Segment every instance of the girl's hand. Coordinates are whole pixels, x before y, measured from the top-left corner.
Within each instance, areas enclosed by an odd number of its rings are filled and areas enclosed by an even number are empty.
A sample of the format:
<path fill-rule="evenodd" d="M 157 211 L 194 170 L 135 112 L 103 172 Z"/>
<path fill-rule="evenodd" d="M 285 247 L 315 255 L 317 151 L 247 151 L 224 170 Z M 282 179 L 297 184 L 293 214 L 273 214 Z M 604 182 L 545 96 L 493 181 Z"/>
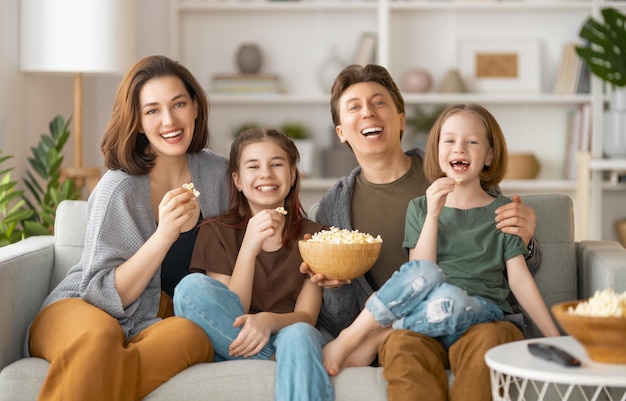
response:
<path fill-rule="evenodd" d="M 267 209 L 259 212 L 253 216 L 249 220 L 241 247 L 240 252 L 246 248 L 246 251 L 256 255 L 261 251 L 263 243 L 266 239 L 274 235 L 284 222 L 284 216 L 273 209 Z"/>
<path fill-rule="evenodd" d="M 194 215 L 194 210 L 199 206 L 191 192 L 181 187 L 169 191 L 165 194 L 158 207 L 158 211 L 159 219 L 156 234 L 161 236 L 165 240 L 172 244 L 183 230 L 183 226 L 191 220 Z"/>
<path fill-rule="evenodd" d="M 427 213 L 435 216 L 439 216 L 444 206 L 448 194 L 455 190 L 455 179 L 448 177 L 443 177 L 434 181 L 426 190 L 427 206 Z"/>
<path fill-rule="evenodd" d="M 258 354 L 268 342 L 272 331 L 273 322 L 269 314 L 261 312 L 257 314 L 245 314 L 235 319 L 233 326 L 238 327 L 243 326 L 236 339 L 229 345 L 229 355 L 236 357 L 249 357 Z"/>

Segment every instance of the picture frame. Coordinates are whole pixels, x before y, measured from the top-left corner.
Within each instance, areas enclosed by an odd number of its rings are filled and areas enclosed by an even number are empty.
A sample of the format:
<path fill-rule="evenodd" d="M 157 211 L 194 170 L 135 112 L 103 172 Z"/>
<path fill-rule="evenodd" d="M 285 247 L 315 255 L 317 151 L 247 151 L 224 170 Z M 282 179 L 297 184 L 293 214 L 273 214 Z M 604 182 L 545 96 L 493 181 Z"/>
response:
<path fill-rule="evenodd" d="M 474 38 L 459 40 L 458 51 L 458 68 L 470 92 L 491 93 L 541 93 L 541 77 L 540 44 L 539 40 L 531 39 L 490 39 Z"/>

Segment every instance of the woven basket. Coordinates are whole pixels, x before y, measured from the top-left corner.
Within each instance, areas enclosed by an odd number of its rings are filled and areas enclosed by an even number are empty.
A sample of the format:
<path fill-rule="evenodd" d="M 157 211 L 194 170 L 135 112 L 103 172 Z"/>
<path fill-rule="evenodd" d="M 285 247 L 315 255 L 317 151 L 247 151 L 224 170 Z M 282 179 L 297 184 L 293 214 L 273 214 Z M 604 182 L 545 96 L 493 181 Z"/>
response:
<path fill-rule="evenodd" d="M 508 158 L 508 165 L 504 179 L 532 179 L 537 177 L 540 169 L 539 162 L 533 153 L 509 153 Z"/>
<path fill-rule="evenodd" d="M 354 279 L 366 273 L 373 265 L 376 261 L 380 253 L 382 242 L 367 244 L 333 244 L 318 242 L 312 242 L 301 240 L 299 243 L 299 248 L 302 258 L 309 266 L 312 271 L 324 275 L 327 279 L 348 280 Z"/>

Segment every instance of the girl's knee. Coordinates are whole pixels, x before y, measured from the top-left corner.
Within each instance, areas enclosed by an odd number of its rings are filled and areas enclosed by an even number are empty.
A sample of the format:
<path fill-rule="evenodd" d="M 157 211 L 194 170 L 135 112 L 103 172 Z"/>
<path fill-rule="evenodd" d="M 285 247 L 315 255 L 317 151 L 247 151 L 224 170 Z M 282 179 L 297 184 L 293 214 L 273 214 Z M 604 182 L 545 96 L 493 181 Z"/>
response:
<path fill-rule="evenodd" d="M 445 282 L 445 276 L 436 263 L 430 261 L 416 260 L 412 260 L 402 265 L 399 271 L 395 273 L 403 276 L 403 282 L 412 283 L 416 291 L 420 290 L 424 287 L 433 287 Z"/>
<path fill-rule="evenodd" d="M 323 337 L 319 331 L 314 327 L 307 323 L 301 322 L 297 322 L 281 329 L 278 333 L 276 342 L 290 343 L 295 344 L 295 343 L 310 342 L 315 341 L 313 342 L 319 343 L 323 341 Z"/>
<path fill-rule="evenodd" d="M 200 305 L 203 300 L 212 298 L 219 299 L 218 294 L 226 288 L 222 283 L 202 273 L 193 273 L 187 275 L 179 282 L 174 291 L 173 301 L 175 314 L 178 316 L 187 305 Z"/>

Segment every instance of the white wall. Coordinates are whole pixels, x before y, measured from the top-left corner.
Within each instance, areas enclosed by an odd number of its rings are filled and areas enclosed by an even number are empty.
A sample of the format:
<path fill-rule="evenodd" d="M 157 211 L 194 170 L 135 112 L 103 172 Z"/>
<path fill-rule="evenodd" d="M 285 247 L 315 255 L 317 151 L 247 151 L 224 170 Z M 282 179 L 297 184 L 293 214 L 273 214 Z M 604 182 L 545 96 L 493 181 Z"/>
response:
<path fill-rule="evenodd" d="M 14 155 L 14 160 L 4 163 L 2 167 L 15 166 L 12 176 L 20 181 L 27 166 L 27 159 L 31 154 L 30 147 L 35 146 L 41 133 L 48 133 L 48 125 L 57 113 L 68 119 L 73 111 L 73 81 L 71 76 L 57 76 L 30 73 L 26 74 L 19 71 L 19 0 L 0 0 L 0 36 L 2 40 L 0 50 L 0 146 L 3 155 Z M 83 130 L 84 134 L 83 151 L 84 164 L 103 168 L 102 155 L 99 147 L 101 136 L 109 117 L 115 93 L 121 77 L 106 77 L 84 76 L 83 109 Z M 136 54 L 137 58 L 153 54 L 163 54 L 168 55 L 170 47 L 169 39 L 170 25 L 169 13 L 170 5 L 169 0 L 136 0 Z M 64 148 L 65 165 L 73 164 L 72 144 L 68 143 Z"/>

